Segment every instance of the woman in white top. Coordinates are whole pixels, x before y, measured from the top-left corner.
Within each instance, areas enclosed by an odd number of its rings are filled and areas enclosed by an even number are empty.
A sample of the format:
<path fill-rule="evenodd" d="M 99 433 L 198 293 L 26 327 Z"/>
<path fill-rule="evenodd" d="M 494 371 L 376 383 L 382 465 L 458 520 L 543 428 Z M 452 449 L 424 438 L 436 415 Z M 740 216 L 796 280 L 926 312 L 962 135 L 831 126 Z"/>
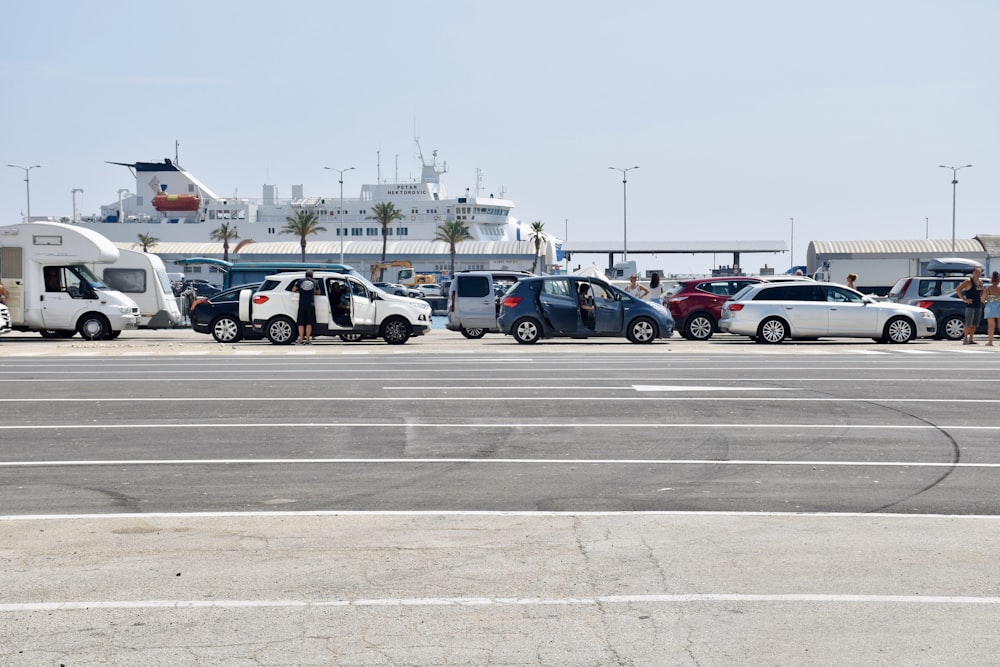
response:
<path fill-rule="evenodd" d="M 629 279 L 629 284 L 625 289 L 626 292 L 638 299 L 642 299 L 650 292 L 646 288 L 637 282 L 637 275 L 632 275 Z"/>
<path fill-rule="evenodd" d="M 655 272 L 651 274 L 650 285 L 647 291 L 648 293 L 648 300 L 653 302 L 660 303 L 662 302 L 663 290 L 658 273 Z"/>

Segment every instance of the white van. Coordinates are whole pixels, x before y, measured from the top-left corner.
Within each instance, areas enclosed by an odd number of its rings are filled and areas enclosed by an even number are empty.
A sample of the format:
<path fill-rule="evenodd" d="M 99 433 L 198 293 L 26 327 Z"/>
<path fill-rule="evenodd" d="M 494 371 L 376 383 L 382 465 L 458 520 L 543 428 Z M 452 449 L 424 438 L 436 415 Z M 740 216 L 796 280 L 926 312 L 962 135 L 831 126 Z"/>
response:
<path fill-rule="evenodd" d="M 0 227 L 0 276 L 10 295 L 7 301 L 13 330 L 22 331 L 39 331 L 43 337 L 72 337 L 77 331 L 88 340 L 115 339 L 122 331 L 138 328 L 139 308 L 132 299 L 109 287 L 87 267 L 92 264 L 111 264 L 119 259 L 119 250 L 107 239 L 91 229 L 54 222 L 34 222 Z"/>
<path fill-rule="evenodd" d="M 119 248 L 119 259 L 113 264 L 91 265 L 92 270 L 110 287 L 119 291 L 133 299 L 140 308 L 139 327 L 154 329 L 174 328 L 181 325 L 183 319 L 162 259 L 156 255 L 123 248 Z"/>
<path fill-rule="evenodd" d="M 501 333 L 497 321 L 500 299 L 513 284 L 531 274 L 526 272 L 508 271 L 470 271 L 456 273 L 449 288 L 447 329 L 461 332 L 466 338 L 475 339 L 483 337 L 487 333 Z"/>

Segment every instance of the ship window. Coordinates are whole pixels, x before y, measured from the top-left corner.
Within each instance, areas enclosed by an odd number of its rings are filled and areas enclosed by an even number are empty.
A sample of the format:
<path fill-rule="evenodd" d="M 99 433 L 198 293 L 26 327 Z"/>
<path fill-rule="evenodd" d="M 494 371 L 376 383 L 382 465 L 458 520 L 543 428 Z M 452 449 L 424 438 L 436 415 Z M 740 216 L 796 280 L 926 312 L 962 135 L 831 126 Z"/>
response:
<path fill-rule="evenodd" d="M 398 236 L 407 236 L 408 234 L 408 228 L 404 227 L 399 227 L 396 232 L 397 237 Z"/>
<path fill-rule="evenodd" d="M 352 236 L 360 236 L 364 235 L 364 229 L 362 228 L 352 228 L 351 233 Z"/>

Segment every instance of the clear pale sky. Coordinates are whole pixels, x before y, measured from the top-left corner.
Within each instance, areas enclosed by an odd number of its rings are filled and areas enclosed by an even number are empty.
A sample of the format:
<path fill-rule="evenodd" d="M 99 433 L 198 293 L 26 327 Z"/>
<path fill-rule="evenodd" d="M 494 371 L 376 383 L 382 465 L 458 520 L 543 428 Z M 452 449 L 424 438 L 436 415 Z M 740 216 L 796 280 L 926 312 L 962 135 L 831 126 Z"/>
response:
<path fill-rule="evenodd" d="M 375 182 L 380 151 L 383 178 L 420 176 L 413 136 L 448 163 L 444 184 L 451 195 L 475 187 L 476 169 L 482 169 L 483 192 L 512 198 L 520 219 L 543 222 L 549 232 L 581 242 L 622 239 L 622 175 L 607 168 L 640 166 L 628 176 L 628 241 L 790 240 L 794 218 L 794 259 L 802 264 L 810 240 L 951 238 L 952 174 L 938 165 L 975 165 L 959 172 L 956 236 L 1000 233 L 1000 94 L 1000 4 L 994 0 L 799 0 L 470 2 L 192 1 L 151 1 L 4 2 L 0 14 L 0 164 L 43 165 L 30 173 L 32 215 L 71 216 L 73 187 L 82 214 L 94 213 L 135 182 L 127 169 L 105 163 L 172 159 L 177 140 L 181 164 L 221 195 L 260 197 L 263 183 L 276 184 L 282 197 L 302 183 L 307 195 L 339 195 L 336 175 L 322 167 L 357 167 L 345 177 L 345 196 L 356 196 L 361 184 Z M 0 225 L 18 222 L 27 205 L 23 171 L 3 166 L 0 175 Z M 729 256 L 633 256 L 643 268 L 702 273 Z M 744 256 L 743 267 L 790 265 L 787 256 Z"/>

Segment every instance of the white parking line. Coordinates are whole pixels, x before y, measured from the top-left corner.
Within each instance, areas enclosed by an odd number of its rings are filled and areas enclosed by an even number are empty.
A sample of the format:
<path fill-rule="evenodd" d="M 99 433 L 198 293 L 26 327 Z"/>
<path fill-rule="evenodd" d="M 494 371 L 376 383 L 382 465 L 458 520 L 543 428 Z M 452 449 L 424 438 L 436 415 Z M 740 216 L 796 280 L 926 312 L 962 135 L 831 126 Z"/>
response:
<path fill-rule="evenodd" d="M 462 607 L 505 606 L 531 607 L 552 606 L 579 606 L 648 604 L 725 603 L 764 603 L 843 604 L 1000 605 L 1000 597 L 899 595 L 827 594 L 821 593 L 764 594 L 712 593 L 690 593 L 686 594 L 652 594 L 557 598 L 525 597 L 453 597 L 431 598 L 375 598 L 299 600 L 183 600 L 75 601 L 8 603 L 0 604 L 0 612 L 74 611 L 83 610 L 237 608 L 374 607 L 410 607 L 443 606 Z"/>
<path fill-rule="evenodd" d="M 429 464 L 540 465 L 569 465 L 573 466 L 594 465 L 642 465 L 646 466 L 685 465 L 737 466 L 846 467 L 939 468 L 1000 469 L 1000 463 L 972 463 L 941 461 L 924 462 L 914 461 L 844 461 L 810 460 L 684 459 L 605 459 L 509 458 L 423 457 L 404 458 L 400 457 L 381 458 L 256 458 L 234 459 L 180 459 L 90 460 L 0 461 L 0 468 L 91 467 L 187 465 L 313 465 L 317 464 L 362 465 L 384 464 L 397 465 Z"/>

